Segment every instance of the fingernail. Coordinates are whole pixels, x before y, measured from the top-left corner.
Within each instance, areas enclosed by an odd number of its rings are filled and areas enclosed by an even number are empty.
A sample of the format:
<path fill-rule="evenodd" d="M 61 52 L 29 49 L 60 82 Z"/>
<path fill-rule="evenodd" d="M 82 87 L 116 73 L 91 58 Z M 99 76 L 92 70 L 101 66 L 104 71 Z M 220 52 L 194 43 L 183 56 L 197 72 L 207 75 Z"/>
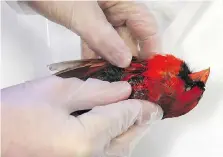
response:
<path fill-rule="evenodd" d="M 128 82 L 122 81 L 118 81 L 120 82 L 115 82 L 111 83 L 114 85 L 111 87 L 117 90 L 118 89 L 120 90 L 117 92 L 122 93 L 129 93 L 130 94 L 132 89 L 130 84 Z"/>
<path fill-rule="evenodd" d="M 122 48 L 124 49 L 119 49 L 119 50 L 111 54 L 112 62 L 117 66 L 121 68 L 123 68 L 128 67 L 132 59 L 132 56 L 128 48 Z"/>
<path fill-rule="evenodd" d="M 163 115 L 163 111 L 161 107 L 160 106 L 147 101 L 148 102 L 144 101 L 143 100 L 142 114 L 142 118 L 140 124 L 145 125 L 150 125 L 157 121 L 162 119 Z"/>

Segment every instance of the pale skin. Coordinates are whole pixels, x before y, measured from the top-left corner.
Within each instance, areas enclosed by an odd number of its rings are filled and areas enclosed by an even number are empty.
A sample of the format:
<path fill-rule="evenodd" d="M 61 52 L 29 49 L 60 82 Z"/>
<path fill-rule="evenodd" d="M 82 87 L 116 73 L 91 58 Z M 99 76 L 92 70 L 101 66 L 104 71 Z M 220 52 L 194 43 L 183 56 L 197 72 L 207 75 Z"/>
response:
<path fill-rule="evenodd" d="M 135 145 L 154 121 L 161 119 L 163 113 L 161 108 L 157 105 L 146 101 L 134 100 L 125 100 L 131 93 L 131 86 L 126 82 L 119 82 L 113 83 L 92 79 L 85 81 L 80 80 L 76 78 L 64 79 L 54 76 L 44 78 L 27 82 L 1 90 L 2 94 L 2 134 L 1 155 L 4 157 L 27 157 L 31 156 L 40 157 L 57 157 L 64 156 L 71 157 L 126 156 L 130 156 L 131 152 Z M 82 40 L 82 58 L 96 58 L 99 56 L 120 67 L 127 67 L 130 63 L 133 54 L 142 58 L 146 58 L 158 51 L 159 47 L 156 32 L 157 30 L 155 21 L 152 15 L 143 5 L 132 2 L 103 2 L 69 1 L 65 2 L 51 1 L 29 1 L 28 5 L 47 18 L 59 24 L 64 26 L 80 36 Z M 76 117 L 70 116 L 70 113 L 82 109 L 92 109 L 91 111 L 83 115 Z M 138 43 L 140 47 L 140 52 L 137 47 Z"/>

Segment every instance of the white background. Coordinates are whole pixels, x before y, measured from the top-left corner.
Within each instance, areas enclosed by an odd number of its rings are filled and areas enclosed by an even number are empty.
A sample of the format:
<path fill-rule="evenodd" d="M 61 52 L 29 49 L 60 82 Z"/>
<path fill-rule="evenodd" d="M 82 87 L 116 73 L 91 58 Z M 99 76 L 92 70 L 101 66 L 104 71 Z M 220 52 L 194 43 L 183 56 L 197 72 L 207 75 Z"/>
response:
<path fill-rule="evenodd" d="M 195 157 L 223 157 L 223 58 L 223 2 L 218 0 L 213 3 L 205 2 L 148 2 L 147 3 L 150 8 L 156 16 L 160 27 L 160 32 L 163 42 L 163 51 L 183 58 L 190 66 L 194 70 L 200 70 L 211 66 L 211 74 L 207 84 L 206 91 L 198 106 L 192 111 L 186 115 L 178 118 L 165 120 L 158 122 L 152 126 L 150 132 L 146 135 L 133 152 L 133 157 L 186 157 L 190 156 Z M 37 15 L 27 16 L 29 15 L 17 15 L 5 2 L 1 2 L 1 13 L 2 17 L 1 22 L 1 88 L 16 84 L 28 80 L 48 75 L 49 72 L 46 66 L 53 62 L 76 59 L 80 58 L 80 45 L 79 37 L 68 30 L 49 21 L 44 18 Z"/>

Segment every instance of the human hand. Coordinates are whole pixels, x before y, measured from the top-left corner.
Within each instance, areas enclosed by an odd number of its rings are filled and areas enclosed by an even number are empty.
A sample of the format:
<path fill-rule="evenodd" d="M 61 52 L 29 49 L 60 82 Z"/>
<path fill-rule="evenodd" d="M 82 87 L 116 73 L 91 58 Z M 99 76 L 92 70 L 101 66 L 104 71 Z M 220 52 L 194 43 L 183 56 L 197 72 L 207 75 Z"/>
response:
<path fill-rule="evenodd" d="M 137 56 L 141 58 L 147 58 L 152 56 L 156 52 L 160 51 L 160 47 L 158 38 L 157 33 L 157 29 L 156 22 L 154 18 L 152 12 L 151 14 L 145 4 L 140 3 L 136 3 L 131 1 L 98 1 L 99 6 L 103 11 L 108 21 L 112 25 L 119 35 L 124 41 L 126 45 L 130 48 L 132 55 Z M 87 59 L 93 58 L 97 58 L 98 56 L 97 52 L 92 50 L 88 44 L 82 39 L 82 58 Z M 106 37 L 107 42 L 114 42 L 112 38 Z M 139 44 L 140 50 L 138 47 Z"/>
<path fill-rule="evenodd" d="M 111 83 L 94 79 L 90 79 L 83 81 L 76 78 L 71 78 L 65 79 L 55 76 L 45 78 L 10 87 L 2 90 L 2 101 L 1 99 L 2 117 L 1 121 L 2 123 L 2 143 L 1 154 L 5 157 L 26 157 L 31 156 L 40 157 L 51 156 L 84 157 L 113 156 L 120 156 L 129 155 L 134 146 L 138 140 L 148 128 L 149 124 L 161 118 L 162 112 L 160 107 L 146 101 L 134 100 L 124 100 L 131 94 L 131 86 L 126 82 L 119 82 Z M 92 109 L 92 110 L 82 115 L 75 117 L 69 114 L 75 111 L 86 109 Z"/>
<path fill-rule="evenodd" d="M 120 67 L 127 67 L 130 63 L 133 54 L 142 58 L 146 58 L 156 52 L 157 48 L 156 24 L 153 16 L 144 5 L 135 2 L 101 1 L 63 1 L 31 1 L 27 3 L 35 10 L 49 19 L 66 27 L 79 35 L 82 40 L 82 58 L 86 59 L 89 58 L 95 58 L 100 56 L 107 60 L 111 63 Z M 140 53 L 137 46 L 139 42 L 140 48 Z"/>

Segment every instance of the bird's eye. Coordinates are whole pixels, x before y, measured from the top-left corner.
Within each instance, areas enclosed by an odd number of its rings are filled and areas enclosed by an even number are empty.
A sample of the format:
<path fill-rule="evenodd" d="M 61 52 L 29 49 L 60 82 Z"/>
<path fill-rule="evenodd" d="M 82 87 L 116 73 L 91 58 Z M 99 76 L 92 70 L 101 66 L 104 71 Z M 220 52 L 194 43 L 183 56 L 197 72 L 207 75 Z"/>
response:
<path fill-rule="evenodd" d="M 187 91 L 191 90 L 191 87 L 186 87 L 185 91 Z"/>

